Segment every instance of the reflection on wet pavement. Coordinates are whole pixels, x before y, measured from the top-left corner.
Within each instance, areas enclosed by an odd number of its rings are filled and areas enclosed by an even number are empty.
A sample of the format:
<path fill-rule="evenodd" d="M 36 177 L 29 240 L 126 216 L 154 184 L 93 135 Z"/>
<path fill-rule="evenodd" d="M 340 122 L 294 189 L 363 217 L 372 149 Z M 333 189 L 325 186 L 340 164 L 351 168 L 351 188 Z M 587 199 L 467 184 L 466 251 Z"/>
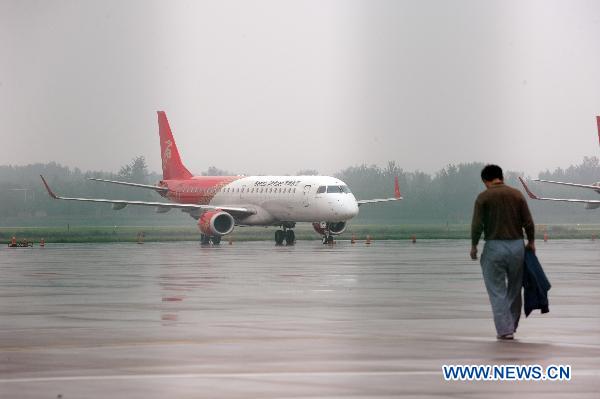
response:
<path fill-rule="evenodd" d="M 300 242 L 294 247 L 276 247 L 267 242 L 237 243 L 233 246 L 201 247 L 194 243 L 48 245 L 45 249 L 0 250 L 0 397 L 139 397 L 338 397 L 459 396 L 503 397 L 510 394 L 545 396 L 598 397 L 600 382 L 600 242 L 587 241 L 555 241 L 539 244 L 539 256 L 552 283 L 550 314 L 535 314 L 523 320 L 515 342 L 497 342 L 478 263 L 468 260 L 468 241 L 420 241 L 415 245 L 405 242 L 375 242 L 370 246 L 341 242 L 330 248 L 317 242 Z M 574 378 L 569 382 L 451 383 L 442 381 L 442 364 L 571 364 Z"/>

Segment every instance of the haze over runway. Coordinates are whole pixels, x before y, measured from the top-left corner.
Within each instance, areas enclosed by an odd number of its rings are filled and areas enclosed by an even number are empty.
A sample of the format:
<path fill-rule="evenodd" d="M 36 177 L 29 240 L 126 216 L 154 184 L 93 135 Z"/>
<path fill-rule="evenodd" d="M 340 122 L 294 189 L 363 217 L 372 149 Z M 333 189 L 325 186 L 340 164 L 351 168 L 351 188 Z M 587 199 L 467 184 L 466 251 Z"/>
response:
<path fill-rule="evenodd" d="M 341 1 L 312 2 L 294 1 L 160 2 L 156 1 L 48 2 L 0 1 L 0 141 L 0 159 L 4 165 L 54 161 L 86 170 L 116 170 L 136 155 L 145 155 L 151 170 L 160 171 L 155 110 L 167 110 L 186 163 L 197 174 L 211 165 L 246 174 L 292 174 L 307 167 L 329 175 L 349 165 L 395 161 L 405 169 L 432 172 L 452 162 L 489 161 L 534 175 L 541 170 L 573 164 L 587 155 L 598 155 L 594 116 L 600 112 L 600 3 L 585 1 L 403 1 Z"/>

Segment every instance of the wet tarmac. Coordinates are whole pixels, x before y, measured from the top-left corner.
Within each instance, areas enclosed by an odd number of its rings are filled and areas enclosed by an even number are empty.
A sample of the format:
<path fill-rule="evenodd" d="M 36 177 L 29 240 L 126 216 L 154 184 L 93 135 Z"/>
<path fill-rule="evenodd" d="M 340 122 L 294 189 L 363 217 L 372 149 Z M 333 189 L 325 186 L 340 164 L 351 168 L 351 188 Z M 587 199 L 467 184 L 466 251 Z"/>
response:
<path fill-rule="evenodd" d="M 293 247 L 275 247 L 271 242 L 248 242 L 204 248 L 193 242 L 178 243 L 49 245 L 43 249 L 0 249 L 0 398 L 326 398 L 468 397 L 504 398 L 509 394 L 524 398 L 600 398 L 600 241 L 552 241 L 538 244 L 538 254 L 552 283 L 550 313 L 542 316 L 537 312 L 521 323 L 515 342 L 497 342 L 478 262 L 468 260 L 468 241 L 438 241 L 356 243 L 342 242 L 330 247 L 306 240 Z M 443 364 L 555 364 L 572 366 L 571 381 L 445 382 L 441 372 Z"/>

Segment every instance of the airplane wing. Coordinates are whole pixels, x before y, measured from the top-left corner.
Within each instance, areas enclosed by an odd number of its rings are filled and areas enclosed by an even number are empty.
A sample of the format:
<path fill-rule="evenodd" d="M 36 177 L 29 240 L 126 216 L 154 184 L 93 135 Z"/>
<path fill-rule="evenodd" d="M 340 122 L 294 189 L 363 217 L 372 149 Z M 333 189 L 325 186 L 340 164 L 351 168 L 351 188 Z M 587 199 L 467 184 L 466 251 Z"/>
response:
<path fill-rule="evenodd" d="M 154 185 L 150 185 L 135 183 L 119 181 L 110 180 L 95 178 L 88 178 L 88 180 L 104 182 L 121 185 L 130 186 L 141 188 L 146 188 L 155 190 L 160 192 L 164 192 L 168 191 L 168 188 Z"/>
<path fill-rule="evenodd" d="M 404 198 L 400 197 L 400 198 L 391 197 L 389 198 L 376 199 L 362 200 L 357 200 L 357 203 L 359 206 L 365 204 L 375 203 L 386 202 L 402 200 Z"/>
<path fill-rule="evenodd" d="M 600 200 L 589 200 L 573 199 L 569 199 L 551 198 L 539 197 L 532 192 L 528 187 L 525 182 L 520 176 L 519 179 L 525 190 L 530 198 L 537 200 L 546 200 L 550 201 L 569 202 L 575 203 L 596 204 L 600 204 Z"/>
<path fill-rule="evenodd" d="M 548 180 L 538 179 L 534 179 L 534 181 L 542 182 L 547 183 L 562 185 L 574 187 L 585 188 L 592 189 L 598 191 L 600 191 L 600 186 L 592 185 L 580 184 L 565 182 L 552 181 Z"/>
<path fill-rule="evenodd" d="M 92 202 L 101 203 L 108 203 L 113 204 L 113 209 L 117 210 L 125 208 L 128 205 L 132 205 L 156 207 L 158 212 L 162 213 L 172 209 L 179 209 L 188 212 L 195 210 L 222 210 L 228 212 L 234 213 L 240 216 L 246 216 L 255 214 L 255 210 L 247 208 L 239 207 L 219 206 L 195 204 L 187 204 L 164 202 L 155 202 L 137 201 L 104 199 L 64 197 L 56 195 L 49 186 L 42 175 L 40 175 L 46 189 L 51 197 L 55 199 L 74 201 Z"/>
<path fill-rule="evenodd" d="M 358 207 L 364 204 L 395 201 L 402 200 L 403 198 L 401 195 L 399 187 L 398 177 L 396 175 L 395 180 L 395 193 L 394 197 L 389 198 L 375 199 L 361 200 L 357 200 Z"/>

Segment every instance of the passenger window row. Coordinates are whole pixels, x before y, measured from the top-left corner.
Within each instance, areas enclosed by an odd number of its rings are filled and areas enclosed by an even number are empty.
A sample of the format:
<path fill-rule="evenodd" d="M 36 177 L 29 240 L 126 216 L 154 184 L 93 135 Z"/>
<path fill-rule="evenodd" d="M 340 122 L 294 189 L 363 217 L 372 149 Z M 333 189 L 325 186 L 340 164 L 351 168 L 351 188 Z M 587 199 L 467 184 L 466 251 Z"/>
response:
<path fill-rule="evenodd" d="M 229 187 L 224 189 L 223 188 L 223 192 L 228 193 L 248 193 L 252 194 L 254 193 L 258 194 L 263 193 L 277 193 L 288 194 L 296 192 L 296 188 L 290 188 L 292 187 L 284 188 L 280 188 L 282 187 L 276 188 L 253 187 L 247 188 L 244 187 L 240 188 Z"/>
<path fill-rule="evenodd" d="M 214 194 L 222 192 L 227 193 L 291 193 L 295 193 L 297 188 L 290 188 L 292 187 L 284 188 L 271 188 L 258 187 L 244 188 L 246 187 L 238 188 L 229 187 L 227 188 L 216 188 L 206 189 L 187 187 L 179 192 L 186 193 L 191 193 Z M 343 185 L 332 185 L 330 186 L 319 186 L 317 190 L 317 194 L 328 193 L 349 193 L 351 192 L 347 186 Z"/>
<path fill-rule="evenodd" d="M 186 187 L 179 191 L 181 193 L 193 193 L 210 194 L 214 194 L 218 192 L 220 192 L 223 190 L 220 188 L 215 188 L 205 189 L 190 187 Z"/>
<path fill-rule="evenodd" d="M 295 193 L 297 188 L 290 188 L 292 187 L 284 188 L 271 188 L 255 187 L 247 188 L 244 187 L 240 188 L 227 187 L 229 188 L 216 188 L 206 189 L 187 187 L 179 192 L 186 193 L 191 193 L 214 194 L 222 192 L 227 193 Z M 349 193 L 351 192 L 347 186 L 343 185 L 333 185 L 331 186 L 319 186 L 317 190 L 317 194 L 328 193 Z"/>

